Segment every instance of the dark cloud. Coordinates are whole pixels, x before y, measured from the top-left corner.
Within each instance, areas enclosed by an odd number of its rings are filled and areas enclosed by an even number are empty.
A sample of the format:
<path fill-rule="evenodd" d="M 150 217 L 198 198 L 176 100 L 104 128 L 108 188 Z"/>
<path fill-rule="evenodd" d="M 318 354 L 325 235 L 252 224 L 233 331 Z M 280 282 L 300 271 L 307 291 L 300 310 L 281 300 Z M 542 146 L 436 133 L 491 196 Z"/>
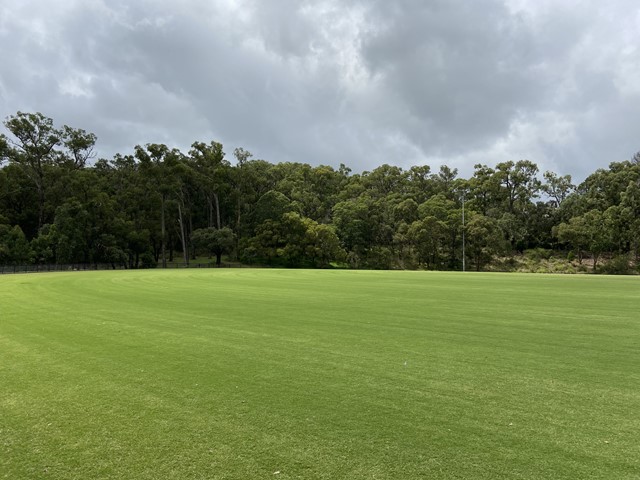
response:
<path fill-rule="evenodd" d="M 101 156 L 130 152 L 136 143 L 163 142 L 186 150 L 194 140 L 221 140 L 229 153 L 239 145 L 270 161 L 301 161 L 336 165 L 343 162 L 358 170 L 385 164 L 446 163 L 470 175 L 474 162 L 493 163 L 510 159 L 530 158 L 542 167 L 581 176 L 610 162 L 628 158 L 639 149 L 637 127 L 640 122 L 640 8 L 630 0 L 608 2 L 532 0 L 430 0 L 408 0 L 236 1 L 64 1 L 25 0 L 0 10 L 0 37 L 6 57 L 0 64 L 0 114 L 4 117 L 18 110 L 39 111 L 61 122 L 96 132 Z"/>

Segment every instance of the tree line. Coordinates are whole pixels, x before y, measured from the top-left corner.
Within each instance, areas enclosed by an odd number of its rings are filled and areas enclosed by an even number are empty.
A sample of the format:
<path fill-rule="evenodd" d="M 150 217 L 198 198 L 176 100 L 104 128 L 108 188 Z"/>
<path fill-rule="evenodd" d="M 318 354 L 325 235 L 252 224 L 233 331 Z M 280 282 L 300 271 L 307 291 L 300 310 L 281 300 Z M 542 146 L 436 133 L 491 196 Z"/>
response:
<path fill-rule="evenodd" d="M 638 261 L 640 234 L 640 154 L 591 173 L 580 185 L 573 185 L 571 176 L 541 171 L 530 160 L 475 165 L 473 177 L 460 179 L 457 170 L 442 165 L 435 173 L 427 164 L 406 169 L 386 164 L 358 174 L 342 164 L 337 168 L 299 163 L 272 163 L 257 159 L 241 147 L 234 150 L 231 162 L 219 142 L 195 142 L 187 153 L 161 144 L 138 145 L 130 152 L 95 161 L 96 136 L 82 129 L 55 126 L 53 120 L 41 114 L 20 112 L 5 119 L 6 134 L 0 134 L 0 264 L 105 263 L 132 268 L 166 267 L 170 261 L 188 264 L 202 254 L 221 262 L 223 255 L 245 264 L 319 268 L 338 266 L 355 268 L 459 270 L 465 264 L 478 271 L 529 251 L 544 256 L 565 256 L 579 264 L 588 258 L 591 269 L 614 265 L 622 274 L 632 270 Z"/>

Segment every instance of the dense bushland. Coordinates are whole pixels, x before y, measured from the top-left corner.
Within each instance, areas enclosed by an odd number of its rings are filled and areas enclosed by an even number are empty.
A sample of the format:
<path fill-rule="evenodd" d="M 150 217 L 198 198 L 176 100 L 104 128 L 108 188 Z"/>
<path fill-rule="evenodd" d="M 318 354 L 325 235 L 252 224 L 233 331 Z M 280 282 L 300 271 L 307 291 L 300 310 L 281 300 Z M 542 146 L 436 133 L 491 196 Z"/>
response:
<path fill-rule="evenodd" d="M 505 162 L 492 166 L 476 164 L 472 178 L 460 178 L 456 170 L 443 165 L 435 173 L 426 164 L 405 169 L 385 164 L 371 171 L 353 173 L 348 167 L 314 166 L 303 163 L 272 163 L 255 159 L 243 148 L 234 149 L 231 162 L 219 142 L 195 142 L 187 153 L 159 144 L 147 144 L 110 159 L 94 159 L 95 134 L 66 126 L 59 128 L 46 116 L 19 112 L 5 120 L 6 134 L 0 136 L 0 264 L 49 263 L 110 263 L 132 268 L 155 266 L 178 260 L 187 264 L 200 253 L 220 261 L 225 254 L 245 263 L 301 267 L 347 266 L 352 268 L 461 269 L 464 261 L 468 269 L 494 268 L 529 271 L 601 271 L 609 273 L 632 273 L 638 260 L 640 233 L 640 155 L 596 171 L 577 187 L 569 176 L 547 171 L 541 174 L 536 164 L 527 160 Z"/>

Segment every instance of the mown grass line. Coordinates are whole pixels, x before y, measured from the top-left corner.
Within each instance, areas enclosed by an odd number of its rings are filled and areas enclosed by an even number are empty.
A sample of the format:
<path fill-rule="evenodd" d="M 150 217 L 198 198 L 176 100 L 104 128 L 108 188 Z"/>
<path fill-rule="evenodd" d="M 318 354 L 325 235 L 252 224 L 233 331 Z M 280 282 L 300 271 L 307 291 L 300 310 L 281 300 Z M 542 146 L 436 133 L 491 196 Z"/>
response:
<path fill-rule="evenodd" d="M 155 478 L 213 479 L 270 478 L 410 478 L 475 479 L 640 478 L 640 282 L 632 277 L 554 276 L 487 274 L 239 269 L 60 273 L 0 277 L 0 478 L 22 479 Z"/>

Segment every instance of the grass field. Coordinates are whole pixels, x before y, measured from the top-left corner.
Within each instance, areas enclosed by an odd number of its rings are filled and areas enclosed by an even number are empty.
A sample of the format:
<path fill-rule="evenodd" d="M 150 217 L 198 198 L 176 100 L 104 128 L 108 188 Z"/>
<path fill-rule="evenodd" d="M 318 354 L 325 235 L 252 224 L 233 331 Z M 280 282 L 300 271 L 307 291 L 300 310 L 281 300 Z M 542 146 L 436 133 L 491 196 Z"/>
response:
<path fill-rule="evenodd" d="M 33 274 L 0 276 L 0 479 L 415 479 L 640 479 L 640 278 L 629 277 L 446 273 L 227 269 Z"/>

